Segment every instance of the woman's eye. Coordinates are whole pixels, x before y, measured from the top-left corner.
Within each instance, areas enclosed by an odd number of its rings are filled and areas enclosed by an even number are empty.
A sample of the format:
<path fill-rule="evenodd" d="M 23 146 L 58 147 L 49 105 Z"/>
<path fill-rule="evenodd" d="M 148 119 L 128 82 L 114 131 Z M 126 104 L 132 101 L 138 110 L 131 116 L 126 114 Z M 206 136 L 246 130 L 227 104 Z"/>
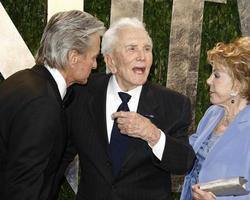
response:
<path fill-rule="evenodd" d="M 220 78 L 220 74 L 218 73 L 214 73 L 215 78 Z"/>

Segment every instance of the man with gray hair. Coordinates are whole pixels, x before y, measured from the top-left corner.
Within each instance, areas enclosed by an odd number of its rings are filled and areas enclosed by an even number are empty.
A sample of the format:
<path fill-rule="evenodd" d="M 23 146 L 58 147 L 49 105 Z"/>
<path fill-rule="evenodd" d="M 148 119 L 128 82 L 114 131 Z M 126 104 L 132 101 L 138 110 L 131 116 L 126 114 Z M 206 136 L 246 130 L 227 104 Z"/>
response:
<path fill-rule="evenodd" d="M 191 168 L 195 155 L 188 141 L 187 130 L 191 121 L 191 115 L 190 102 L 188 98 L 174 91 L 147 81 L 152 62 L 152 41 L 142 23 L 137 18 L 123 18 L 112 24 L 102 37 L 102 52 L 110 74 L 95 74 L 91 76 L 86 86 L 75 86 L 76 98 L 69 108 L 71 124 L 71 139 L 79 155 L 81 170 L 80 184 L 78 189 L 77 200 L 167 200 L 171 199 L 171 173 L 178 174 L 184 174 Z"/>
<path fill-rule="evenodd" d="M 92 69 L 97 68 L 96 58 L 99 53 L 100 45 L 100 37 L 103 33 L 105 29 L 103 23 L 91 15 L 82 11 L 72 10 L 73 11 L 60 12 L 52 16 L 44 30 L 37 55 L 36 60 L 36 64 L 33 68 L 20 71 L 9 77 L 4 82 L 0 84 L 0 200 L 48 200 L 53 199 L 55 177 L 64 152 L 67 140 L 68 130 L 66 122 L 65 109 L 72 98 L 70 97 L 65 98 L 67 88 L 74 83 L 85 84 Z"/>

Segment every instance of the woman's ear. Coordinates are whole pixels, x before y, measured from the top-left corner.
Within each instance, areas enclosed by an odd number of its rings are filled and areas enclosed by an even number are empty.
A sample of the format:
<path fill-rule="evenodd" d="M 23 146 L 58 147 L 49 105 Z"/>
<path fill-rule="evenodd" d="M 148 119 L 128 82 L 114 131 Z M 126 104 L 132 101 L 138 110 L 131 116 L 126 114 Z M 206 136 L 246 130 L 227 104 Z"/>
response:
<path fill-rule="evenodd" d="M 106 65 L 111 73 L 114 74 L 118 71 L 117 70 L 116 66 L 115 61 L 112 56 L 113 55 L 108 54 L 106 56 L 105 54 L 104 60 L 106 64 Z"/>
<path fill-rule="evenodd" d="M 241 92 L 243 88 L 242 87 L 242 83 L 241 85 L 240 81 L 236 80 L 234 82 L 233 89 L 237 94 Z"/>

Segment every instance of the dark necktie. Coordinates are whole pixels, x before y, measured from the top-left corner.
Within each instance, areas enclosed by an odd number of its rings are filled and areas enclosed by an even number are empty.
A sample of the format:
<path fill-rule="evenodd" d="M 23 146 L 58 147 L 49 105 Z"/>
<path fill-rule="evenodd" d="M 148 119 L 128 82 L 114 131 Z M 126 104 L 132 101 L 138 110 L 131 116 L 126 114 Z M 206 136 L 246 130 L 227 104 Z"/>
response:
<path fill-rule="evenodd" d="M 126 153 L 127 148 L 129 140 L 129 137 L 126 135 L 121 134 L 119 128 L 118 128 L 116 120 L 114 120 L 114 122 L 111 134 L 110 147 L 110 152 L 112 164 L 112 171 L 114 176 L 116 176 L 118 173 L 122 165 L 123 160 Z M 122 101 L 122 102 L 118 108 L 117 111 L 129 111 L 128 104 L 127 104 L 131 97 L 129 94 L 121 92 L 118 92 L 119 95 Z"/>

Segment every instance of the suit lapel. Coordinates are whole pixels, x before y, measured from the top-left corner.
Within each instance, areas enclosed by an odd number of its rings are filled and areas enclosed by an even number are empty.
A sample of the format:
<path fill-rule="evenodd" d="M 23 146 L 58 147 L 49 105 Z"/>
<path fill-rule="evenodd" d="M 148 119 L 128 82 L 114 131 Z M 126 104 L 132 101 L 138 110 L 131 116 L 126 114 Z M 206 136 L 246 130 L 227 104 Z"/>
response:
<path fill-rule="evenodd" d="M 158 113 L 159 105 L 157 101 L 153 90 L 150 86 L 150 83 L 147 82 L 142 88 L 142 90 L 139 101 L 137 112 L 142 115 L 146 117 L 151 120 L 151 121 L 156 122 L 155 119 L 156 115 L 154 114 Z"/>
<path fill-rule="evenodd" d="M 90 114 L 92 118 L 95 122 L 93 123 L 97 125 L 96 128 L 95 126 L 96 130 L 97 138 L 107 156 L 108 156 L 108 149 L 107 151 L 108 143 L 107 131 L 106 120 L 106 99 L 107 87 L 110 76 L 107 76 L 106 81 L 105 79 L 105 84 L 99 85 L 101 87 L 90 89 L 90 95 L 91 95 L 88 108 L 89 108 Z M 92 89 L 96 90 L 97 89 L 99 91 L 91 91 Z"/>
<path fill-rule="evenodd" d="M 97 78 L 90 81 L 89 80 L 90 85 L 93 80 L 94 86 L 89 86 L 89 97 L 87 109 L 89 110 L 90 118 L 91 118 L 90 122 L 96 125 L 90 130 L 89 134 L 95 134 L 92 136 L 96 144 L 96 148 L 98 148 L 98 160 L 95 160 L 97 168 L 105 178 L 106 180 L 111 181 L 113 180 L 111 168 L 108 164 L 107 166 L 107 161 L 111 163 L 109 156 L 108 149 L 108 139 L 107 135 L 106 118 L 106 99 L 107 87 L 109 80 L 110 76 L 105 76 L 105 81 L 101 78 L 100 80 Z"/>

